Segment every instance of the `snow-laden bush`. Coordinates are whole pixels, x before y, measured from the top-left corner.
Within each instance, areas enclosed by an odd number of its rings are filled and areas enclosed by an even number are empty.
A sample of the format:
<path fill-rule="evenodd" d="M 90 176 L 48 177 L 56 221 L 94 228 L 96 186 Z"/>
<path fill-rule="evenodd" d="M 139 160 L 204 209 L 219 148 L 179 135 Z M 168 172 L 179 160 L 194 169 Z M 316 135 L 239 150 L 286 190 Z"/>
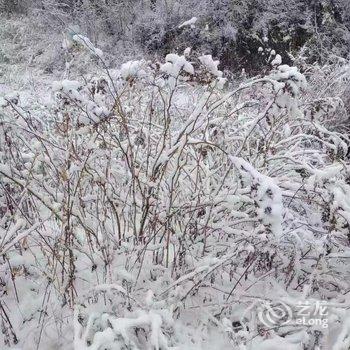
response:
<path fill-rule="evenodd" d="M 349 224 L 350 220 L 348 136 L 327 127 L 328 110 L 318 109 L 307 87 L 305 76 L 294 67 L 278 65 L 264 78 L 245 81 L 237 87 L 227 83 L 210 56 L 192 57 L 187 49 L 184 55 L 168 54 L 163 62 L 133 61 L 84 82 L 67 80 L 52 83 L 52 103 L 46 107 L 32 105 L 30 109 L 21 107 L 21 99 L 17 95 L 7 96 L 1 101 L 0 174 L 1 183 L 0 198 L 1 226 L 0 304 L 2 343 L 5 348 L 98 350 L 107 349 L 317 349 L 346 349 L 349 344 L 349 275 L 346 263 L 349 257 Z M 259 318 L 263 304 L 279 301 L 294 311 L 299 302 L 324 301 L 330 304 L 327 329 L 320 326 L 276 323 L 270 328 Z M 335 111 L 338 106 L 329 101 Z"/>

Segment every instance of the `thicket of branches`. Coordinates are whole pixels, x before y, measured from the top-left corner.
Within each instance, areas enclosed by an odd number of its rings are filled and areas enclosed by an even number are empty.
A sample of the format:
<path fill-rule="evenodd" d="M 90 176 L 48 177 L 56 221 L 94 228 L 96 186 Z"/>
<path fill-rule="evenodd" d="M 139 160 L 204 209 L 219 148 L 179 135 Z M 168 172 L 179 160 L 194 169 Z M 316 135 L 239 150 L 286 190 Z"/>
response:
<path fill-rule="evenodd" d="M 341 97 L 348 70 L 345 64 L 322 68 L 304 66 L 305 76 L 297 68 L 277 63 L 265 77 L 232 85 L 225 80 L 211 56 L 192 56 L 188 49 L 183 55 L 168 54 L 164 62 L 132 61 L 84 81 L 66 80 L 55 82 L 52 87 L 53 100 L 47 107 L 34 102 L 24 108 L 18 95 L 7 95 L 0 104 L 0 206 L 1 218 L 0 306 L 2 347 L 18 345 L 25 349 L 71 349 L 86 349 L 199 349 L 203 347 L 229 349 L 318 348 L 346 349 L 349 344 L 349 274 L 346 263 L 350 244 L 348 137 L 340 116 L 346 117 L 346 107 Z M 262 302 L 282 300 L 293 308 L 299 300 L 325 300 L 334 304 L 329 317 L 335 336 L 330 338 L 327 330 L 319 327 L 277 326 L 269 329 L 256 318 Z M 105 67 L 98 51 L 94 49 L 101 66 Z M 308 89 L 305 74 L 312 85 Z"/>

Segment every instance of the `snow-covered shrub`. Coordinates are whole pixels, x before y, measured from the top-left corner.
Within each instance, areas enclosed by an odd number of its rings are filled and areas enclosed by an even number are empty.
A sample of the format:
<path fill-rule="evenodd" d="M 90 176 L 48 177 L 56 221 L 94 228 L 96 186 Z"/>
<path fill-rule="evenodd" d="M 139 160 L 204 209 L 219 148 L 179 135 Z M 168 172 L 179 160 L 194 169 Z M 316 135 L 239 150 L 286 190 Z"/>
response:
<path fill-rule="evenodd" d="M 346 349 L 349 322 L 348 307 L 349 274 L 345 265 L 349 255 L 349 168 L 347 156 L 349 139 L 341 130 L 331 130 L 321 122 L 332 111 L 326 109 L 322 115 L 313 112 L 319 102 L 308 91 L 305 76 L 294 67 L 277 64 L 266 77 L 228 86 L 211 56 L 193 57 L 187 49 L 184 54 L 168 54 L 163 62 L 133 61 L 85 81 L 65 80 L 52 83 L 52 102 L 46 107 L 33 105 L 24 109 L 20 99 L 6 96 L 0 105 L 0 198 L 1 222 L 0 307 L 3 347 L 16 346 L 22 349 L 77 349 L 81 350 L 122 349 L 274 349 L 329 348 L 327 341 L 335 345 L 335 349 Z M 331 302 L 329 321 L 335 338 L 327 338 L 327 330 L 316 325 L 278 324 L 269 329 L 258 316 L 263 304 L 270 301 L 282 302 L 294 311 L 298 303 L 312 300 Z"/>

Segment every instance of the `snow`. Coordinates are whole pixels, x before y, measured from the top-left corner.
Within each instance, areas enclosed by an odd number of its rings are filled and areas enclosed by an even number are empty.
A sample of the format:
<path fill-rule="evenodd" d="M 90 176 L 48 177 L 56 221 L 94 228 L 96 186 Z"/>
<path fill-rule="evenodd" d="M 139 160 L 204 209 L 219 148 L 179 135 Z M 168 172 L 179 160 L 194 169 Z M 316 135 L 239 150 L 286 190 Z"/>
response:
<path fill-rule="evenodd" d="M 184 22 L 177 27 L 180 28 L 187 26 L 191 26 L 189 27 L 193 28 L 195 27 L 195 24 L 197 21 L 198 20 L 197 17 L 192 17 L 192 18 Z"/>
<path fill-rule="evenodd" d="M 226 85 L 228 80 L 226 78 L 218 77 L 216 80 L 217 84 L 216 85 L 219 90 L 223 90 L 225 86 Z"/>
<path fill-rule="evenodd" d="M 259 339 L 253 343 L 257 344 L 252 346 L 251 350 L 298 350 L 302 350 L 301 346 L 297 344 L 291 344 L 285 339 L 281 337 L 275 336 L 274 338 L 262 340 L 262 341 Z"/>
<path fill-rule="evenodd" d="M 288 85 L 291 89 L 293 93 L 293 97 L 298 95 L 302 91 L 300 90 L 306 89 L 307 85 L 306 79 L 304 75 L 298 71 L 297 67 L 291 67 L 287 65 L 279 65 L 276 71 L 272 72 L 273 73 L 269 76 L 273 79 L 277 81 Z M 292 100 L 288 99 L 288 103 Z M 284 95 L 287 97 L 289 95 Z"/>
<path fill-rule="evenodd" d="M 191 63 L 190 63 L 186 60 L 184 56 L 179 56 L 176 54 L 168 54 L 165 59 L 167 63 L 162 66 L 161 65 L 161 70 L 174 77 L 178 76 L 178 75 L 182 69 L 186 72 L 190 74 L 194 74 L 194 69 Z"/>
<path fill-rule="evenodd" d="M 102 291 L 115 290 L 121 293 L 126 295 L 127 293 L 127 291 L 122 287 L 116 284 L 99 284 L 93 289 L 97 291 Z"/>
<path fill-rule="evenodd" d="M 282 192 L 274 179 L 260 173 L 248 162 L 241 158 L 235 157 L 231 157 L 231 160 L 242 173 L 247 173 L 252 177 L 253 183 L 257 188 L 253 193 L 254 193 L 253 197 L 257 203 L 257 214 L 263 223 L 269 227 L 277 239 L 280 239 L 283 233 L 282 226 L 282 219 L 284 212 L 282 197 Z"/>
<path fill-rule="evenodd" d="M 206 68 L 209 72 L 215 76 L 220 77 L 222 77 L 223 73 L 219 70 L 218 71 L 218 66 L 220 62 L 218 60 L 214 61 L 212 57 L 212 55 L 204 55 L 197 58 L 200 60 L 200 61 Z"/>
<path fill-rule="evenodd" d="M 81 87 L 81 83 L 77 81 L 65 80 L 61 81 L 56 81 L 52 83 L 52 90 L 55 91 L 63 91 L 63 92 L 68 94 L 73 92 L 73 91 L 77 90 Z"/>
<path fill-rule="evenodd" d="M 291 136 L 291 129 L 289 124 L 287 124 L 289 123 L 285 124 L 284 129 L 284 136 L 287 138 Z"/>
<path fill-rule="evenodd" d="M 94 124 L 99 122 L 109 116 L 109 112 L 107 108 L 99 103 L 98 99 L 94 101 L 89 100 L 85 94 L 82 88 L 82 84 L 80 82 L 73 80 L 54 81 L 52 85 L 52 90 L 56 95 L 56 99 L 58 103 L 66 103 L 68 99 L 72 101 L 86 112 L 77 118 L 77 123 L 84 125 Z"/>
<path fill-rule="evenodd" d="M 168 81 L 169 85 L 173 88 L 175 87 L 177 79 L 179 78 L 182 72 L 192 75 L 194 74 L 194 68 L 192 64 L 186 60 L 185 56 L 180 56 L 176 54 L 168 54 L 165 58 L 166 63 L 162 64 L 160 68 L 160 71 L 168 75 L 169 76 Z"/>
<path fill-rule="evenodd" d="M 192 49 L 189 47 L 187 47 L 184 51 L 184 56 L 187 57 L 190 55 Z"/>
<path fill-rule="evenodd" d="M 10 104 L 18 104 L 19 98 L 20 97 L 18 92 L 14 91 L 6 94 L 2 97 L 0 97 L 0 107 L 2 107 L 2 108 L 7 106 Z"/>
<path fill-rule="evenodd" d="M 96 48 L 88 38 L 80 34 L 74 34 L 72 38 L 73 41 L 85 48 L 94 55 L 101 57 L 103 56 L 103 51 L 97 48 Z"/>
<path fill-rule="evenodd" d="M 144 62 L 142 61 L 129 61 L 121 65 L 120 73 L 122 77 L 122 78 L 126 80 L 130 78 L 141 77 L 145 75 L 145 71 L 143 69 Z"/>
<path fill-rule="evenodd" d="M 272 61 L 271 64 L 273 66 L 278 66 L 282 64 L 282 58 L 278 53 Z"/>

